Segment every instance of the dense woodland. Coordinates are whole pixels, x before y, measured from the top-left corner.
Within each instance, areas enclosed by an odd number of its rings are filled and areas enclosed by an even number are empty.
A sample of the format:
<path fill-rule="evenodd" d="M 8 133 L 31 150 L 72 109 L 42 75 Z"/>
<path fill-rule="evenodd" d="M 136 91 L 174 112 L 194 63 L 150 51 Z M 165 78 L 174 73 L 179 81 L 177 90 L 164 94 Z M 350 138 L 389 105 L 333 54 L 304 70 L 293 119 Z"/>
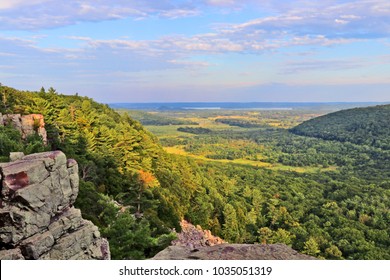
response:
<path fill-rule="evenodd" d="M 227 124 L 231 126 L 235 126 L 247 128 L 260 128 L 266 126 L 267 126 L 267 122 L 264 121 L 262 122 L 258 120 L 239 119 L 237 118 L 218 118 L 214 121 L 221 123 Z"/>
<path fill-rule="evenodd" d="M 68 157 L 77 159 L 80 169 L 80 193 L 76 204 L 82 211 L 84 217 L 93 221 L 109 240 L 113 259 L 140 259 L 150 257 L 168 245 L 175 236 L 171 229 L 180 230 L 179 221 L 183 218 L 210 230 L 230 242 L 249 243 L 286 243 L 301 252 L 321 258 L 336 259 L 390 259 L 390 211 L 390 192 L 389 155 L 387 147 L 366 140 L 352 141 L 353 132 L 340 139 L 302 136 L 304 125 L 290 131 L 270 125 L 245 130 L 211 129 L 212 133 L 198 134 L 183 132 L 181 136 L 160 139 L 163 145 L 173 147 L 180 146 L 187 154 L 205 157 L 206 161 L 192 156 L 170 154 L 165 151 L 157 138 L 125 113 L 119 114 L 105 105 L 99 104 L 86 97 L 60 95 L 52 88 L 35 92 L 20 91 L 4 86 L 0 86 L 0 113 L 40 113 L 44 115 L 49 138 L 49 146 L 44 146 L 38 137 L 32 136 L 23 142 L 17 131 L 9 127 L 0 128 L 0 154 L 3 160 L 13 151 L 36 152 L 51 149 L 62 149 Z M 324 117 L 317 125 L 330 125 L 338 121 Z M 373 127 L 364 123 L 375 121 L 355 116 L 365 128 Z M 235 163 L 234 158 L 259 163 L 259 165 Z M 226 159 L 232 162 L 224 162 L 213 159 L 213 155 Z M 295 172 L 294 167 L 307 168 L 307 172 Z M 224 154 L 226 150 L 232 154 L 232 159 Z M 355 112 L 358 116 L 362 111 L 352 110 L 347 113 Z M 371 137 L 368 131 L 361 136 Z M 319 171 L 309 172 L 315 166 Z"/>
<path fill-rule="evenodd" d="M 390 127 L 388 123 L 390 118 L 390 106 L 386 105 L 379 106 L 353 109 L 336 112 L 325 116 L 314 119 L 297 126 L 291 130 L 294 133 L 301 135 L 321 138 L 327 140 L 335 140 L 343 142 L 349 142 L 361 145 L 366 145 L 381 148 L 386 150 L 390 150 Z"/>
<path fill-rule="evenodd" d="M 211 130 L 207 128 L 199 127 L 179 127 L 177 130 L 181 132 L 185 132 L 195 134 L 207 134 L 211 132 Z"/>
<path fill-rule="evenodd" d="M 157 114 L 142 111 L 130 110 L 126 110 L 126 113 L 131 117 L 138 120 L 139 121 L 144 125 L 158 125 L 162 126 L 169 125 L 197 125 L 198 123 L 191 121 L 186 120 L 182 120 L 175 118 L 171 118 L 167 116 L 155 115 Z M 120 112 L 124 110 L 119 110 Z"/>

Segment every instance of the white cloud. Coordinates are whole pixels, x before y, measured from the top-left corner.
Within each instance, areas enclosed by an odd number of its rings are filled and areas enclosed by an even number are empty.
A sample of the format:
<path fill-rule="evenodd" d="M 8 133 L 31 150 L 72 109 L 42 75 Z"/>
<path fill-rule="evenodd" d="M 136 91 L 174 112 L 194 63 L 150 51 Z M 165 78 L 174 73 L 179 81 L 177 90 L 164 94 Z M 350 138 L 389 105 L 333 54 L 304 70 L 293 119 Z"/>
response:
<path fill-rule="evenodd" d="M 229 32 L 226 31 L 188 36 L 169 36 L 163 37 L 153 40 L 139 40 L 123 39 L 99 40 L 88 37 L 72 36 L 66 38 L 82 42 L 81 47 L 84 53 L 89 53 L 93 51 L 100 52 L 107 54 L 107 52 L 114 53 L 119 56 L 128 54 L 146 57 L 154 57 L 159 60 L 170 56 L 172 61 L 181 61 L 186 58 L 201 54 L 245 53 L 262 53 L 268 50 L 275 50 L 295 46 L 326 46 L 351 43 L 361 40 L 352 38 L 329 38 L 324 35 L 296 35 L 285 32 L 277 32 L 275 31 L 271 34 L 260 32 L 256 30 L 241 30 L 233 29 Z M 117 53 L 117 51 L 124 51 L 124 53 Z"/>
<path fill-rule="evenodd" d="M 97 48 L 104 46 L 108 47 L 112 49 L 117 49 L 136 50 L 142 50 L 148 47 L 148 43 L 146 42 L 139 41 L 123 40 L 119 39 L 111 40 L 92 40 L 92 39 L 87 42 L 90 47 Z"/>
<path fill-rule="evenodd" d="M 335 23 L 338 24 L 347 24 L 350 22 L 348 21 L 339 19 L 335 19 Z"/>
<path fill-rule="evenodd" d="M 156 16 L 166 18 L 174 18 L 194 16 L 200 13 L 198 9 L 192 5 L 192 1 L 134 1 L 114 0 L 106 1 L 84 0 L 17 0 L 10 1 L 5 0 L 0 2 L 0 17 L 2 21 L 0 29 L 15 29 L 32 30 L 49 28 L 70 25 L 83 21 L 100 21 L 125 18 L 130 17 L 136 19 Z"/>
<path fill-rule="evenodd" d="M 10 56 L 15 56 L 15 54 L 8 52 L 0 52 L 0 56 L 5 56 L 9 57 Z"/>
<path fill-rule="evenodd" d="M 204 0 L 200 1 L 188 0 L 135 1 L 114 0 L 108 1 L 85 0 L 2 0 L 0 4 L 0 16 L 1 20 L 0 29 L 16 29 L 35 30 L 70 25 L 84 21 L 100 21 L 126 18 L 141 19 L 156 17 L 174 19 L 186 17 L 194 17 L 229 9 L 249 9 L 263 14 L 267 11 L 268 16 L 264 16 L 238 24 L 227 24 L 218 28 L 222 38 L 222 32 L 232 41 L 232 35 L 247 39 L 251 35 L 255 41 L 261 38 L 272 38 L 276 35 L 284 33 L 293 36 L 315 36 L 319 34 L 325 34 L 328 38 L 337 37 L 341 38 L 388 37 L 390 33 L 390 2 L 386 0 L 363 0 L 359 1 L 343 0 L 305 1 L 306 0 L 288 1 L 265 0 L 261 1 L 249 0 Z M 191 46 L 195 49 L 214 49 L 203 43 L 195 43 Z M 241 49 L 236 45 L 225 49 Z"/>
<path fill-rule="evenodd" d="M 358 68 L 367 67 L 367 62 L 363 62 L 358 60 L 335 60 L 329 59 L 331 60 L 314 60 L 294 61 L 286 62 L 283 70 L 283 74 L 295 74 L 303 72 L 322 71 L 320 72 L 327 71 L 337 71 L 349 69 L 353 69 Z"/>
<path fill-rule="evenodd" d="M 301 36 L 315 36 L 319 34 L 324 34 L 329 38 L 366 38 L 378 37 L 387 38 L 390 34 L 390 2 L 382 0 L 348 1 L 332 1 L 288 1 L 281 3 L 278 1 L 268 1 L 275 11 L 272 16 L 261 17 L 243 23 L 220 26 L 219 28 L 226 33 L 235 34 L 238 36 L 245 36 L 245 34 L 253 34 L 254 31 L 260 31 L 268 38 L 272 38 L 273 34 L 285 34 Z"/>
<path fill-rule="evenodd" d="M 242 43 L 231 40 L 229 38 L 225 38 L 219 34 L 206 34 L 190 37 L 180 37 L 170 38 L 163 43 L 173 46 L 177 49 L 181 51 L 190 52 L 207 52 L 211 53 L 228 52 L 239 52 L 243 51 L 245 47 Z"/>
<path fill-rule="evenodd" d="M 0 3 L 0 10 L 5 10 L 18 8 L 22 6 L 33 6 L 38 4 L 42 4 L 46 2 L 53 1 L 51 0 L 2 0 Z"/>
<path fill-rule="evenodd" d="M 210 65 L 210 63 L 205 61 L 190 61 L 170 60 L 169 63 L 171 63 L 175 65 L 184 66 L 184 67 L 193 69 L 194 68 L 200 68 L 209 67 Z"/>
<path fill-rule="evenodd" d="M 239 2 L 241 1 L 229 0 L 209 0 L 205 2 L 210 5 L 221 6 L 229 6 L 236 5 L 238 1 Z M 243 2 L 242 0 L 241 3 Z"/>
<path fill-rule="evenodd" d="M 276 27 L 278 26 L 287 27 L 296 23 L 303 22 L 304 18 L 300 16 L 292 15 L 288 15 L 290 16 L 278 16 L 261 18 L 246 22 L 241 24 L 233 25 L 232 26 L 234 29 L 241 30 L 249 28 L 262 27 L 272 26 Z"/>
<path fill-rule="evenodd" d="M 349 14 L 347 15 L 342 15 L 339 17 L 343 19 L 354 20 L 358 20 L 362 18 L 361 16 L 353 15 Z"/>
<path fill-rule="evenodd" d="M 172 9 L 174 10 L 163 11 L 160 15 L 163 17 L 171 19 L 174 19 L 186 17 L 191 17 L 196 16 L 200 14 L 200 11 L 196 10 L 186 9 Z"/>

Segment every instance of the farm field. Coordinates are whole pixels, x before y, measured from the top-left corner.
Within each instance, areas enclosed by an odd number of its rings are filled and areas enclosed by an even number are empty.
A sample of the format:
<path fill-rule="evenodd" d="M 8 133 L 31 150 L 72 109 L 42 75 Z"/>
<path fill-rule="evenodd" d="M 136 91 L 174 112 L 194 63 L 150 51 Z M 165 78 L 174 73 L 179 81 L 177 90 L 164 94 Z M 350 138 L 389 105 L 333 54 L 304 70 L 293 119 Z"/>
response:
<path fill-rule="evenodd" d="M 242 110 L 238 111 L 224 110 L 192 110 L 187 113 L 179 111 L 155 112 L 143 113 L 144 117 L 148 115 L 152 118 L 162 120 L 167 119 L 174 120 L 178 123 L 195 123 L 188 125 L 167 124 L 163 125 L 145 125 L 145 128 L 158 137 L 164 148 L 168 153 L 190 157 L 202 161 L 210 161 L 228 164 L 239 164 L 276 170 L 293 171 L 301 173 L 337 170 L 337 166 L 292 166 L 272 161 L 272 157 L 275 153 L 272 141 L 259 145 L 247 135 L 259 133 L 266 135 L 271 135 L 279 130 L 283 131 L 304 121 L 324 114 L 324 112 L 318 113 L 305 110 L 297 111 L 278 110 L 272 111 L 251 111 Z M 197 133 L 196 128 L 206 129 L 208 133 Z M 131 117 L 137 117 L 141 113 L 130 111 Z M 224 156 L 222 151 L 227 152 Z M 229 135 L 233 136 L 230 140 Z M 190 127 L 193 131 L 189 131 Z"/>

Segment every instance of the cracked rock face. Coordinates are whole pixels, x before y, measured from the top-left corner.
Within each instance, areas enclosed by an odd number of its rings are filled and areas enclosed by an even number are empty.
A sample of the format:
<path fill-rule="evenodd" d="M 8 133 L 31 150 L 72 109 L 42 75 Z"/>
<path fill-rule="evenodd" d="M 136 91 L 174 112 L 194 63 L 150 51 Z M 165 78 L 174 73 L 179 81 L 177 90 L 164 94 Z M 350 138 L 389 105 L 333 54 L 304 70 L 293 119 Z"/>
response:
<path fill-rule="evenodd" d="M 156 255 L 153 259 L 156 260 L 315 260 L 315 258 L 307 255 L 300 254 L 286 245 L 282 244 L 272 244 L 268 245 L 258 244 L 219 244 L 211 247 L 202 247 L 195 249 L 191 249 L 187 247 L 179 246 L 170 246 Z"/>
<path fill-rule="evenodd" d="M 0 174 L 1 186 L 0 199 L 0 259 L 110 259 L 108 242 L 101 237 L 97 227 L 89 221 L 83 219 L 79 210 L 74 208 L 73 204 L 76 200 L 79 188 L 78 166 L 76 161 L 69 159 L 60 151 L 55 151 L 24 156 L 19 153 L 10 157 L 16 161 L 0 164 Z"/>

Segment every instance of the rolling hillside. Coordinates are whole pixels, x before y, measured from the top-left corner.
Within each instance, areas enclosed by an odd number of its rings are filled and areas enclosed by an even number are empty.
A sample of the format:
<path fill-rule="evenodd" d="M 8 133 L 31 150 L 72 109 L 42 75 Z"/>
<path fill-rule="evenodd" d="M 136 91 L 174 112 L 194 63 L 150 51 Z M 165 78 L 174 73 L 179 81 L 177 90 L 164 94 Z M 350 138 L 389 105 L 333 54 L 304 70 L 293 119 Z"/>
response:
<path fill-rule="evenodd" d="M 290 130 L 292 132 L 299 135 L 320 138 L 326 140 L 334 140 L 344 142 L 348 142 L 360 145 L 367 145 L 388 150 L 390 149 L 390 105 L 380 105 L 382 106 L 377 106 L 344 110 L 319 117 L 305 122 L 297 126 Z"/>

